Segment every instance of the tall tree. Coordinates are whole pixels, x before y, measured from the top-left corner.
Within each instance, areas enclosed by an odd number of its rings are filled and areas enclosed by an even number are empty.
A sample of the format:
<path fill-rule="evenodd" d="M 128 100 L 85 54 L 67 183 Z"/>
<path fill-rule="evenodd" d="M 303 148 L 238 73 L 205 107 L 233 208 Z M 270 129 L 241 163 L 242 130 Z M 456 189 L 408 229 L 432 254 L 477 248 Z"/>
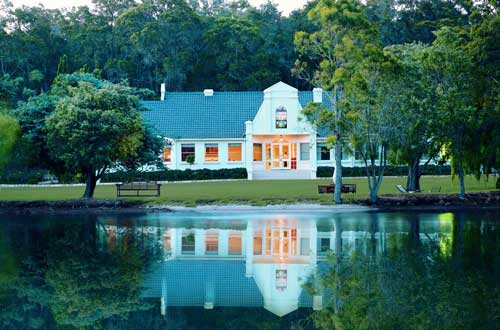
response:
<path fill-rule="evenodd" d="M 460 185 L 460 197 L 465 198 L 464 168 L 466 163 L 465 159 L 468 142 L 477 127 L 478 122 L 476 116 L 477 112 L 472 101 L 473 81 L 473 68 L 471 58 L 465 48 L 467 35 L 462 29 L 443 28 L 436 32 L 437 37 L 427 55 L 426 63 L 432 71 L 434 87 L 438 95 L 437 102 L 440 116 L 439 120 L 447 127 L 442 136 L 447 152 L 451 159 L 453 170 L 458 174 Z"/>
<path fill-rule="evenodd" d="M 97 181 L 101 178 L 107 169 L 121 161 L 129 162 L 140 157 L 138 150 L 144 143 L 144 130 L 142 118 L 140 112 L 141 107 L 139 99 L 130 87 L 123 85 L 117 85 L 95 79 L 78 80 L 79 75 L 62 75 L 52 89 L 54 94 L 64 96 L 57 101 L 55 111 L 46 118 L 47 142 L 49 153 L 53 158 L 63 163 L 65 170 L 71 173 L 80 173 L 85 177 L 86 187 L 83 197 L 88 199 L 93 197 Z"/>
<path fill-rule="evenodd" d="M 305 108 L 304 115 L 315 124 L 316 128 L 328 132 L 328 142 L 335 147 L 335 164 L 334 181 L 335 185 L 334 198 L 335 203 L 341 203 L 342 173 L 341 158 L 343 146 L 346 142 L 345 125 L 347 106 L 344 95 L 352 79 L 354 68 L 359 62 L 360 58 L 359 54 L 364 45 L 365 30 L 370 29 L 370 24 L 365 14 L 362 4 L 356 0 L 320 0 L 317 4 L 309 13 L 309 18 L 317 23 L 321 27 L 318 31 L 310 33 L 304 32 L 297 32 L 295 36 L 295 43 L 298 56 L 293 72 L 298 75 L 310 81 L 313 85 L 322 87 L 330 98 L 331 109 L 327 109 L 323 106 L 312 105 Z"/>
<path fill-rule="evenodd" d="M 441 148 L 441 142 L 439 138 L 444 130 L 438 111 L 437 104 L 438 96 L 432 82 L 432 73 L 425 63 L 428 46 L 420 43 L 407 44 L 390 46 L 386 48 L 386 54 L 390 57 L 392 69 L 386 83 L 385 95 L 392 101 L 395 112 L 394 120 L 388 123 L 397 130 L 398 137 L 391 146 L 390 161 L 394 164 L 403 164 L 408 166 L 407 191 L 420 191 L 420 180 L 423 170 L 420 165 L 425 159 L 424 169 L 432 160 L 436 160 Z"/>
<path fill-rule="evenodd" d="M 8 163 L 15 144 L 19 136 L 20 130 L 19 125 L 16 119 L 4 113 L 0 112 L 0 172 L 7 163 Z"/>

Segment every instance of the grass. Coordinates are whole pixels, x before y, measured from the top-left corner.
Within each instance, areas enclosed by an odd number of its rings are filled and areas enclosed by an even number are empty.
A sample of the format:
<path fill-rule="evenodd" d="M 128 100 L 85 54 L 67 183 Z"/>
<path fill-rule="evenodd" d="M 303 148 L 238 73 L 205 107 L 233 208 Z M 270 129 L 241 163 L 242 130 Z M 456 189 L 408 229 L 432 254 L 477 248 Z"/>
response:
<path fill-rule="evenodd" d="M 328 194 L 318 194 L 316 185 L 330 183 L 331 179 L 315 180 L 260 181 L 205 182 L 166 184 L 162 186 L 160 197 L 152 197 L 128 198 L 132 200 L 141 200 L 148 204 L 157 205 L 161 204 L 194 206 L 201 204 L 249 204 L 256 205 L 279 204 L 306 203 L 332 204 L 332 196 Z M 80 198 L 84 192 L 84 187 L 24 187 L 22 188 L 0 188 L 0 200 L 25 201 L 45 200 L 49 201 Z M 457 193 L 459 189 L 458 180 L 447 176 L 440 177 L 422 177 L 421 182 L 421 187 L 424 192 L 430 191 L 432 187 L 441 186 L 441 193 Z M 344 179 L 344 183 L 357 183 L 357 194 L 344 194 L 344 201 L 348 202 L 357 199 L 366 199 L 368 195 L 368 188 L 366 178 L 354 178 L 350 179 Z M 470 192 L 490 190 L 494 189 L 496 178 L 492 178 L 488 180 L 484 178 L 479 181 L 472 177 L 466 177 L 466 191 Z M 398 184 L 405 184 L 406 177 L 389 177 L 384 179 L 379 195 L 399 193 L 394 186 Z M 116 189 L 114 185 L 97 186 L 95 197 L 103 199 L 116 199 Z"/>

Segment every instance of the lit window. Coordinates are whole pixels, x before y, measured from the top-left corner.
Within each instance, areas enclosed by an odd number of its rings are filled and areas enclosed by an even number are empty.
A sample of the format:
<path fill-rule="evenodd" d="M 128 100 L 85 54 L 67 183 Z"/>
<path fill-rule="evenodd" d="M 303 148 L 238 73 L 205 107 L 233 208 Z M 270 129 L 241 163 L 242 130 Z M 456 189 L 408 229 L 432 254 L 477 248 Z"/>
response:
<path fill-rule="evenodd" d="M 163 150 L 163 158 L 164 162 L 171 162 L 171 147 L 165 147 Z"/>
<path fill-rule="evenodd" d="M 287 270 L 283 269 L 277 269 L 275 272 L 275 284 L 276 290 L 281 291 L 285 291 L 287 287 Z"/>
<path fill-rule="evenodd" d="M 241 232 L 237 231 L 230 231 L 229 235 L 228 246 L 228 251 L 230 255 L 240 255 L 242 251 L 242 241 Z"/>
<path fill-rule="evenodd" d="M 193 144 L 183 144 L 181 148 L 181 160 L 186 163 L 189 156 L 194 157 L 195 157 L 195 145 Z"/>
<path fill-rule="evenodd" d="M 171 251 L 171 234 L 170 230 L 166 230 L 164 233 L 163 239 L 163 243 L 164 251 L 169 252 Z"/>
<path fill-rule="evenodd" d="M 262 237 L 262 232 L 260 231 L 256 231 L 254 232 L 253 249 L 254 255 L 262 255 L 262 242 L 263 244 Z"/>
<path fill-rule="evenodd" d="M 287 128 L 287 110 L 282 106 L 281 106 L 276 109 L 276 128 L 280 129 Z"/>
<path fill-rule="evenodd" d="M 232 162 L 241 161 L 242 161 L 242 145 L 239 143 L 230 143 L 228 146 L 228 161 Z"/>
<path fill-rule="evenodd" d="M 318 144 L 317 149 L 317 159 L 320 160 L 330 160 L 330 151 L 327 147 L 326 144 Z"/>
<path fill-rule="evenodd" d="M 301 143 L 300 146 L 300 160 L 305 161 L 311 160 L 310 159 L 310 147 L 309 143 Z"/>
<path fill-rule="evenodd" d="M 218 231 L 216 230 L 209 230 L 206 232 L 205 241 L 205 248 L 206 254 L 217 254 L 218 252 Z"/>
<path fill-rule="evenodd" d="M 218 144 L 205 144 L 205 161 L 208 162 L 217 162 L 218 160 Z"/>
<path fill-rule="evenodd" d="M 262 155 L 263 147 L 262 149 L 262 144 L 256 143 L 254 143 L 253 146 L 253 161 L 261 161 L 263 160 Z"/>

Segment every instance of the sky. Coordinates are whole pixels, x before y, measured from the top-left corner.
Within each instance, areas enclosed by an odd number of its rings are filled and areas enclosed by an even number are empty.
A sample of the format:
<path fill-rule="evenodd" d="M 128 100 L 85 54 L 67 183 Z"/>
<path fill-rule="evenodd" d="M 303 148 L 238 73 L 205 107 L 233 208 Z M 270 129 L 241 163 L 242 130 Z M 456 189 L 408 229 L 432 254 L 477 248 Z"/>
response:
<path fill-rule="evenodd" d="M 57 8 L 87 5 L 91 4 L 91 0 L 10 0 L 16 7 L 24 5 L 33 6 L 37 5 L 41 3 L 47 8 Z M 280 11 L 287 15 L 294 9 L 302 8 L 306 4 L 307 0 L 273 0 L 277 4 Z M 248 0 L 252 5 L 257 6 L 268 1 L 266 0 Z"/>

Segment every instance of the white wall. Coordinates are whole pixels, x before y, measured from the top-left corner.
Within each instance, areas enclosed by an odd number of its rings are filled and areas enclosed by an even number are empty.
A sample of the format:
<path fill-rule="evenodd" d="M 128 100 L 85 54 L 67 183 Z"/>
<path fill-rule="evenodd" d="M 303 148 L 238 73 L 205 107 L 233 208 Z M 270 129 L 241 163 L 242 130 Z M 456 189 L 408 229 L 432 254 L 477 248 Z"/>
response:
<path fill-rule="evenodd" d="M 245 139 L 220 139 L 192 140 L 184 139 L 182 140 L 175 140 L 172 144 L 171 162 L 164 164 L 170 169 L 208 169 L 240 168 L 245 168 Z M 181 161 L 181 149 L 182 144 L 194 144 L 195 148 L 195 161 L 193 165 Z M 228 145 L 231 143 L 240 143 L 242 146 L 242 160 L 238 162 L 228 161 Z M 217 144 L 219 148 L 219 158 L 217 162 L 205 162 L 205 144 Z"/>
<path fill-rule="evenodd" d="M 298 99 L 298 90 L 284 83 L 280 82 L 264 90 L 264 100 L 253 122 L 253 135 L 264 134 L 308 134 L 313 131 L 311 125 L 305 120 L 300 121 L 299 119 L 302 108 Z M 276 109 L 282 105 L 287 111 L 287 128 L 275 128 Z"/>

